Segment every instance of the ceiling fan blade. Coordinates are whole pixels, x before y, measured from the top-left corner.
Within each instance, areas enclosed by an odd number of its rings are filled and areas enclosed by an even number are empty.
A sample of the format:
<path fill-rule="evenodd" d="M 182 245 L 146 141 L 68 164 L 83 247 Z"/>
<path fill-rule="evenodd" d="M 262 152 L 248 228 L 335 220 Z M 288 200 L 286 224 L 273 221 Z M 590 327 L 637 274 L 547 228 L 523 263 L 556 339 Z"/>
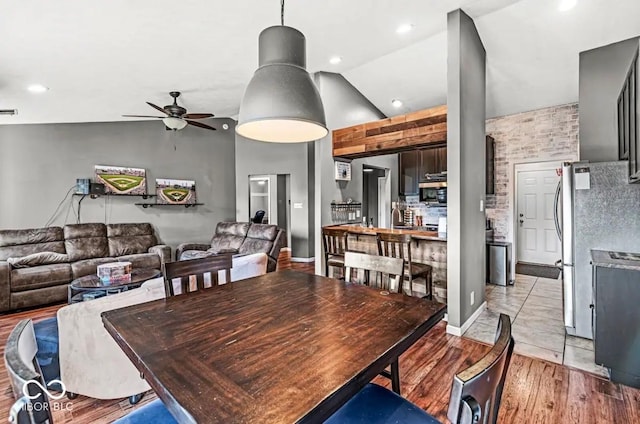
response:
<path fill-rule="evenodd" d="M 210 126 L 196 121 L 186 120 L 185 121 L 190 125 L 191 125 L 202 128 L 216 131 L 216 128 Z"/>
<path fill-rule="evenodd" d="M 121 115 L 124 117 L 134 117 L 149 118 L 153 118 L 164 119 L 164 117 L 155 116 L 143 115 Z"/>
<path fill-rule="evenodd" d="M 148 105 L 157 110 L 167 115 L 170 115 L 164 109 L 156 105 L 149 102 L 146 102 Z"/>
<path fill-rule="evenodd" d="M 183 114 L 182 118 L 189 119 L 202 119 L 214 117 L 214 114 L 208 113 L 188 113 L 184 115 Z"/>

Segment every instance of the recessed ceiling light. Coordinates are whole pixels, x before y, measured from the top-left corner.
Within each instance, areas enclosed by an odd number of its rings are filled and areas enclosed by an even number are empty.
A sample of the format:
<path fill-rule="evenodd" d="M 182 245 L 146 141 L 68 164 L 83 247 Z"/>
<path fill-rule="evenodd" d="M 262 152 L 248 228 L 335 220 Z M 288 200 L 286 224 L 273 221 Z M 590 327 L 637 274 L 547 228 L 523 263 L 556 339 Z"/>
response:
<path fill-rule="evenodd" d="M 574 8 L 577 4 L 578 0 L 560 0 L 558 7 L 558 10 L 562 12 L 568 11 Z"/>
<path fill-rule="evenodd" d="M 341 63 L 342 59 L 342 57 L 338 56 L 334 56 L 330 58 L 329 62 L 334 65 Z"/>
<path fill-rule="evenodd" d="M 395 99 L 391 101 L 392 105 L 393 106 L 396 108 L 398 108 L 402 107 L 403 103 L 402 101 L 398 99 Z"/>
<path fill-rule="evenodd" d="M 33 93 L 43 93 L 49 90 L 49 88 L 44 86 L 40 84 L 32 84 L 27 87 L 27 90 Z"/>
<path fill-rule="evenodd" d="M 414 27 L 414 24 L 408 23 L 407 24 L 403 24 L 399 26 L 396 30 L 396 31 L 398 34 L 402 34 L 410 32 Z"/>

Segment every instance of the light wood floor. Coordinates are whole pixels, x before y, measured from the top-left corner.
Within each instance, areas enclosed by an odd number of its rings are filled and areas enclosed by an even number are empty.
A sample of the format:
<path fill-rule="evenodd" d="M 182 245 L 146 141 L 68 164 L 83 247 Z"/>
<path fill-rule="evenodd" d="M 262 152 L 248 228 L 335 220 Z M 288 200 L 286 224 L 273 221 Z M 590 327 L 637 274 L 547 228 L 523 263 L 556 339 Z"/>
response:
<path fill-rule="evenodd" d="M 509 370 L 498 423 L 538 423 L 542 424 L 567 423 L 585 424 L 594 423 L 640 423 L 640 391 L 615 384 L 593 375 L 557 364 L 514 354 Z M 402 390 L 403 395 L 445 423 L 452 378 L 455 372 L 479 359 L 490 348 L 484 344 L 446 334 L 445 325 L 441 323 L 409 349 L 400 359 Z M 80 396 L 71 402 L 68 411 L 61 405 L 60 411 L 54 411 L 55 423 L 108 423 L 128 413 L 132 408 L 126 399 L 102 401 Z M 29 318 L 36 320 L 54 316 L 61 304 L 23 312 L 0 315 L 0 352 L 3 353 L 7 336 L 19 320 Z M 0 361 L 0 420 L 4 420 L 13 401 L 3 361 Z M 307 272 L 313 272 L 313 264 L 292 264 L 282 256 L 278 268 L 292 268 Z M 139 404 L 141 405 L 155 399 L 155 395 L 150 391 Z M 380 378 L 376 382 L 388 386 L 388 381 Z"/>

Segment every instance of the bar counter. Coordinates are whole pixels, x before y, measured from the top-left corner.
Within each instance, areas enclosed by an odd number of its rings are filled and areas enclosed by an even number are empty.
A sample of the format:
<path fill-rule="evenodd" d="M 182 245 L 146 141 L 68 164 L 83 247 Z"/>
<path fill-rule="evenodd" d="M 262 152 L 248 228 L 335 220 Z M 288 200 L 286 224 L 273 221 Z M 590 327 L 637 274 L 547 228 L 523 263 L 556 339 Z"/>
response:
<path fill-rule="evenodd" d="M 330 226 L 325 226 L 326 229 L 339 229 L 343 230 L 346 229 L 350 234 L 367 235 L 374 236 L 378 233 L 399 234 L 407 234 L 411 235 L 413 239 L 420 240 L 439 241 L 446 242 L 446 234 L 436 232 L 410 229 L 394 229 L 373 227 L 375 228 L 364 227 L 359 225 L 332 225 Z"/>
<path fill-rule="evenodd" d="M 439 301 L 446 302 L 447 260 L 447 251 L 446 234 L 435 232 L 410 229 L 371 228 L 355 225 L 333 225 L 322 227 L 328 229 L 348 230 L 348 249 L 378 255 L 376 233 L 409 234 L 412 238 L 411 249 L 412 261 L 431 265 L 433 269 L 432 274 L 435 298 Z M 414 280 L 414 290 L 417 296 L 425 292 L 425 288 L 423 280 Z"/>

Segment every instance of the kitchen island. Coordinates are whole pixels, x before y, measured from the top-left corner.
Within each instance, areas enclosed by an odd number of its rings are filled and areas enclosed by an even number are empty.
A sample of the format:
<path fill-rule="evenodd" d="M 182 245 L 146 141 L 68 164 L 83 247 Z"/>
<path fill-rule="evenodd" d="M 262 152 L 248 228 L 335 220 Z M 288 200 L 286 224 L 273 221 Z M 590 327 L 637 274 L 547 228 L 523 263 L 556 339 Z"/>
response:
<path fill-rule="evenodd" d="M 411 247 L 412 261 L 431 265 L 433 269 L 432 274 L 434 294 L 437 301 L 446 302 L 447 272 L 447 251 L 446 234 L 423 230 L 416 227 L 409 229 L 370 228 L 357 225 L 333 225 L 323 227 L 329 229 L 339 229 L 348 231 L 348 249 L 378 255 L 376 233 L 409 234 L 412 238 Z M 415 295 L 420 295 L 426 293 L 424 279 L 415 279 L 413 286 Z M 405 291 L 409 287 L 405 285 Z"/>

